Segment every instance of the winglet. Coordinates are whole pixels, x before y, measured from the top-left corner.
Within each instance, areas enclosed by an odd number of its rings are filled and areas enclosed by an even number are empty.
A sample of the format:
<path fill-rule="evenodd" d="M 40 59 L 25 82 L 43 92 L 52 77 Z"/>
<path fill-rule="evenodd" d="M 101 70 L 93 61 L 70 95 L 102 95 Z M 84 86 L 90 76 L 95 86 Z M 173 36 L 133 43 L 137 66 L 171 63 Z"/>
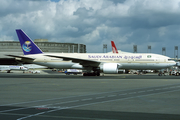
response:
<path fill-rule="evenodd" d="M 112 49 L 113 53 L 118 53 L 118 51 L 115 45 L 114 41 L 111 41 Z"/>
<path fill-rule="evenodd" d="M 21 29 L 17 29 L 16 32 L 18 36 L 21 46 L 22 49 L 24 53 L 24 55 L 33 54 L 39 54 L 43 53 L 39 47 L 24 33 Z"/>

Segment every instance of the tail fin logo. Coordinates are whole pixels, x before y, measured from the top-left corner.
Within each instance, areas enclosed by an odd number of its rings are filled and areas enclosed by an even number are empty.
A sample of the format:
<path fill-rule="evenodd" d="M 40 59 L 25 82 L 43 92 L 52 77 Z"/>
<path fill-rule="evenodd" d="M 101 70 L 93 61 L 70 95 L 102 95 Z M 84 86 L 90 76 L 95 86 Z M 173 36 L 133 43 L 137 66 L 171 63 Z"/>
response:
<path fill-rule="evenodd" d="M 112 49 L 113 53 L 117 53 L 116 49 L 114 48 L 116 47 L 112 47 Z"/>
<path fill-rule="evenodd" d="M 114 41 L 111 41 L 112 49 L 113 53 L 118 53 L 118 51 L 115 45 Z"/>
<path fill-rule="evenodd" d="M 29 41 L 25 41 L 25 42 L 22 46 L 23 50 L 27 52 L 30 52 L 32 49 L 31 42 Z"/>

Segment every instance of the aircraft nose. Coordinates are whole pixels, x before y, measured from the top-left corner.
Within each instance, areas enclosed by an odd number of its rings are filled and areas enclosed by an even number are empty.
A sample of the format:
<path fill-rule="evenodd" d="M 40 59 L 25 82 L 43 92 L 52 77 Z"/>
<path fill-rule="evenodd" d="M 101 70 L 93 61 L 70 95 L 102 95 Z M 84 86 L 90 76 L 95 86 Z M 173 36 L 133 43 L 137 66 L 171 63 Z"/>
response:
<path fill-rule="evenodd" d="M 176 66 L 180 66 L 180 62 L 176 62 Z"/>
<path fill-rule="evenodd" d="M 177 66 L 177 63 L 175 62 L 171 63 L 170 64 L 169 62 L 168 67 Z M 180 64 L 179 63 L 179 65 L 180 65 Z"/>

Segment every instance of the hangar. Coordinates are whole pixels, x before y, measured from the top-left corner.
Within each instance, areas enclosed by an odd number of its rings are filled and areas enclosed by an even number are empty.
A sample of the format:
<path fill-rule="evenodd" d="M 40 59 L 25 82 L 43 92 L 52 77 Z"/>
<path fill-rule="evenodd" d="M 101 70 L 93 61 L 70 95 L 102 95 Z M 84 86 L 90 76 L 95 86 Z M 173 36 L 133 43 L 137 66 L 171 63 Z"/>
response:
<path fill-rule="evenodd" d="M 86 45 L 82 44 L 74 43 L 66 43 L 52 42 L 48 42 L 48 40 L 46 39 L 35 39 L 34 41 L 39 48 L 44 52 L 57 53 L 86 53 Z M 3 65 L 15 65 L 19 62 L 14 60 L 16 59 L 6 56 L 6 54 L 19 55 L 23 55 L 23 54 L 19 41 L 0 41 L 0 64 Z"/>

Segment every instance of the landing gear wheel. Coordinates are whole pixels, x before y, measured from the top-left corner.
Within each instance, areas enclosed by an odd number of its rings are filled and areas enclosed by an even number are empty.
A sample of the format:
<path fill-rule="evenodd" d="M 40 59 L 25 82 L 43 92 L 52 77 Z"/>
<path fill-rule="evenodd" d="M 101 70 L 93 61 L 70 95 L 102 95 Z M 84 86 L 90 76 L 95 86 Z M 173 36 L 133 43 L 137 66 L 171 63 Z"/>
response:
<path fill-rule="evenodd" d="M 162 73 L 159 73 L 158 76 L 162 76 Z"/>
<path fill-rule="evenodd" d="M 83 73 L 83 76 L 87 76 L 87 73 Z"/>
<path fill-rule="evenodd" d="M 97 76 L 100 76 L 100 73 L 98 71 Z"/>
<path fill-rule="evenodd" d="M 169 72 L 169 75 L 171 75 L 171 72 Z"/>
<path fill-rule="evenodd" d="M 177 71 L 176 76 L 179 76 L 179 73 Z"/>
<path fill-rule="evenodd" d="M 96 73 L 95 72 L 91 73 L 84 73 L 83 76 L 100 76 L 100 73 Z"/>

